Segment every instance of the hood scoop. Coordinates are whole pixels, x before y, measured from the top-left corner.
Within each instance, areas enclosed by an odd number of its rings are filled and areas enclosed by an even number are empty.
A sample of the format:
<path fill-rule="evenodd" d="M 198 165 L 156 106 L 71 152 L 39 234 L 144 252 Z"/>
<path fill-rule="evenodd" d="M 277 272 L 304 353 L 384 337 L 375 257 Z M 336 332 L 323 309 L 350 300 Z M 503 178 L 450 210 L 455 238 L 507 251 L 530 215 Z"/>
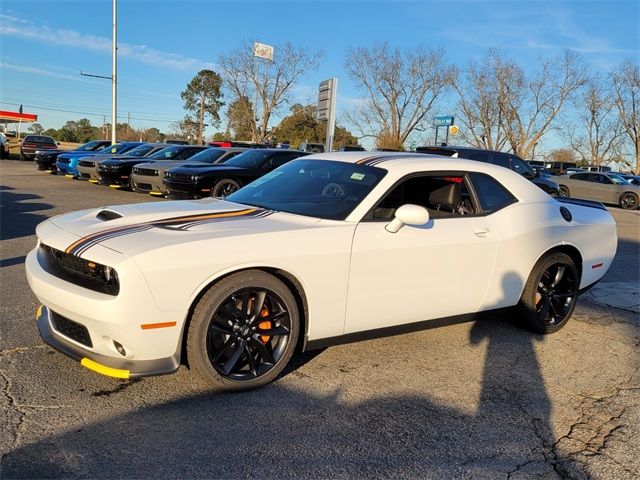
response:
<path fill-rule="evenodd" d="M 103 221 L 107 221 L 122 218 L 122 215 L 118 213 L 111 210 L 108 210 L 104 209 L 97 213 L 96 218 Z"/>

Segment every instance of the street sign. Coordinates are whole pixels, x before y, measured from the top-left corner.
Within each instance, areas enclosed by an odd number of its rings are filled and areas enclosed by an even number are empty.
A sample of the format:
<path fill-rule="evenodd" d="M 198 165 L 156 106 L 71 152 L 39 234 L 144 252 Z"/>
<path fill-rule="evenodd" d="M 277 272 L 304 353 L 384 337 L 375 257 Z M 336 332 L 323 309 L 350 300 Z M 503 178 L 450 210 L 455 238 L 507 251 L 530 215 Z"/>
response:
<path fill-rule="evenodd" d="M 438 116 L 440 117 L 435 117 L 433 120 L 432 126 L 436 127 L 445 126 L 452 126 L 454 123 L 454 117 L 452 116 Z"/>
<path fill-rule="evenodd" d="M 272 61 L 273 61 L 274 47 L 269 45 L 263 44 L 258 42 L 254 42 L 254 56 Z"/>
<path fill-rule="evenodd" d="M 455 136 L 456 135 L 459 133 L 459 127 L 456 125 L 451 125 L 449 128 L 449 132 L 450 134 Z"/>

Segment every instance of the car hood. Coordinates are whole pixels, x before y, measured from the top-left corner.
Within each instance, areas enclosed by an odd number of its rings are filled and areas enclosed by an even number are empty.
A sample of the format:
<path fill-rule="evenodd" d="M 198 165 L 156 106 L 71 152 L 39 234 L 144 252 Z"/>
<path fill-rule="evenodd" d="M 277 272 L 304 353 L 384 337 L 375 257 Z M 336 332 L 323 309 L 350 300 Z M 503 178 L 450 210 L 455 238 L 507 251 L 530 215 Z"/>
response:
<path fill-rule="evenodd" d="M 185 166 L 185 160 L 168 160 L 170 161 L 162 160 L 157 160 L 153 161 L 147 161 L 144 163 L 136 165 L 139 168 L 160 169 L 165 170 L 170 168 L 181 167 Z M 201 162 L 199 166 L 208 165 Z"/>
<path fill-rule="evenodd" d="M 75 212 L 51 218 L 50 222 L 71 234 L 65 241 L 69 245 L 50 245 L 56 248 L 78 256 L 83 256 L 93 248 L 99 245 L 124 254 L 133 255 L 137 253 L 174 244 L 219 238 L 291 230 L 312 226 L 321 221 L 315 218 L 283 213 L 211 198 L 191 201 L 187 200 L 111 206 Z M 48 239 L 41 239 L 46 243 Z"/>
<path fill-rule="evenodd" d="M 87 152 L 71 152 L 65 153 L 60 155 L 60 157 L 72 159 L 70 158 L 76 158 L 88 156 L 94 156 L 100 154 L 97 152 L 85 151 Z"/>

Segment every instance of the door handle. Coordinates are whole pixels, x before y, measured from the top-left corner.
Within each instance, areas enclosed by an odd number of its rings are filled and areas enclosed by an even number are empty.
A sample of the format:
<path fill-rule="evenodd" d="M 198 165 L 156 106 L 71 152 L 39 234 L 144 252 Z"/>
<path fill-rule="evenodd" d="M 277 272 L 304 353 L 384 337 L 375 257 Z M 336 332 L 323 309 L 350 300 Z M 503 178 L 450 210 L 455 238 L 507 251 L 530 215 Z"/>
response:
<path fill-rule="evenodd" d="M 490 229 L 485 227 L 483 228 L 478 228 L 474 230 L 474 234 L 479 237 L 485 237 L 489 235 L 490 233 Z"/>

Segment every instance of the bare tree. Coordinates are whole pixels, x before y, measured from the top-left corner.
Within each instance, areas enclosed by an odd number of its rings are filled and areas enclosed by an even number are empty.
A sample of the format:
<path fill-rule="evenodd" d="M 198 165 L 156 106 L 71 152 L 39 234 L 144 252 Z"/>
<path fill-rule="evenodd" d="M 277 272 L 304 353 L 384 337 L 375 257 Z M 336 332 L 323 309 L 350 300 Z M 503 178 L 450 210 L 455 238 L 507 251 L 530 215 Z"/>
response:
<path fill-rule="evenodd" d="M 415 131 L 420 131 L 429 119 L 436 101 L 450 84 L 451 76 L 451 68 L 445 64 L 444 51 L 428 49 L 423 47 L 402 51 L 398 48 L 391 48 L 388 43 L 377 43 L 371 46 L 349 49 L 345 63 L 345 69 L 357 86 L 365 92 L 365 100 L 360 107 L 347 115 L 348 121 L 353 124 L 362 135 L 377 137 L 377 147 L 402 149 L 409 136 Z"/>
<path fill-rule="evenodd" d="M 236 99 L 243 98 L 252 99 L 258 108 L 253 108 L 252 102 L 241 102 L 238 106 L 246 105 L 247 109 L 255 110 L 260 117 L 256 118 L 251 114 L 252 141 L 262 141 L 267 138 L 269 123 L 272 116 L 290 97 L 291 89 L 295 82 L 317 67 L 323 54 L 319 51 L 312 52 L 304 48 L 297 48 L 290 43 L 280 46 L 276 46 L 273 61 L 254 57 L 252 42 L 244 42 L 241 46 L 228 54 L 220 56 L 219 61 L 225 83 Z"/>
<path fill-rule="evenodd" d="M 578 153 L 583 163 L 599 165 L 610 160 L 619 153 L 618 149 L 621 142 L 623 133 L 611 91 L 607 91 L 604 83 L 600 79 L 594 78 L 588 82 L 587 88 L 583 95 L 577 97 L 575 104 L 578 112 L 578 121 L 576 125 L 567 129 L 566 136 L 572 148 Z"/>
<path fill-rule="evenodd" d="M 529 157 L 542 137 L 553 128 L 553 123 L 564 106 L 587 81 L 587 73 L 581 59 L 576 53 L 568 51 L 558 58 L 553 60 L 541 59 L 539 71 L 527 76 L 524 71 L 515 61 L 505 59 L 497 50 L 490 50 L 480 67 L 471 63 L 464 74 L 457 76 L 454 85 L 460 97 L 460 108 L 463 115 L 464 134 L 472 144 L 488 148 L 501 149 L 508 145 L 514 153 L 524 158 Z"/>
<path fill-rule="evenodd" d="M 620 115 L 619 120 L 623 127 L 625 132 L 632 144 L 635 156 L 635 164 L 634 171 L 636 175 L 640 174 L 640 67 L 629 58 L 619 66 L 616 70 L 611 73 L 611 79 L 614 91 L 614 99 Z"/>
<path fill-rule="evenodd" d="M 462 114 L 458 120 L 462 124 L 461 137 L 469 143 L 477 147 L 495 150 L 502 150 L 508 143 L 505 126 L 509 109 L 519 107 L 522 102 L 522 94 L 525 84 L 525 76 L 523 71 L 515 62 L 504 59 L 498 51 L 492 49 L 481 63 L 471 61 L 463 73 L 459 68 L 454 71 L 453 86 L 459 97 L 459 109 Z"/>

